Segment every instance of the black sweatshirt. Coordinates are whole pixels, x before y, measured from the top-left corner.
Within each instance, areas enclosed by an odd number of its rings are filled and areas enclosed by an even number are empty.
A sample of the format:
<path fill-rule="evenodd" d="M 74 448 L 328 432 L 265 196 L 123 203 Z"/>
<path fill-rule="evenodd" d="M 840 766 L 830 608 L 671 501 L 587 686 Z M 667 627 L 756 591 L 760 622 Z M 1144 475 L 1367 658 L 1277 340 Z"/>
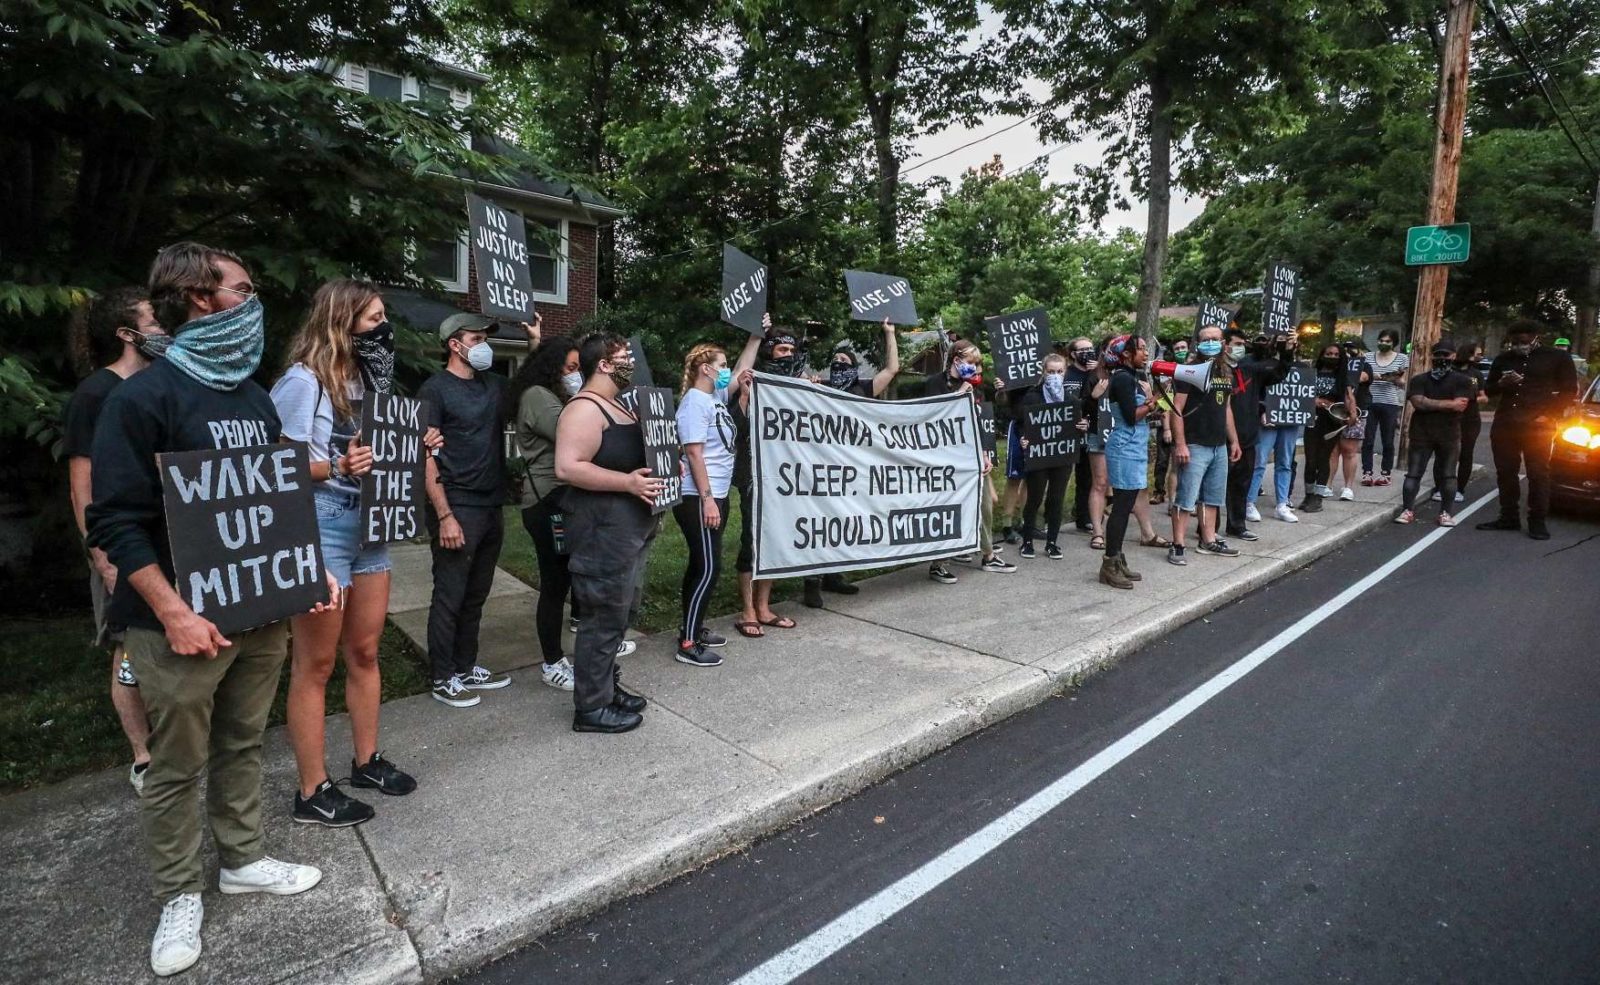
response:
<path fill-rule="evenodd" d="M 1492 363 L 1485 386 L 1487 394 L 1501 398 L 1496 411 L 1496 422 L 1527 422 L 1538 416 L 1557 416 L 1576 399 L 1577 380 L 1575 367 L 1569 355 L 1556 349 L 1535 348 L 1525 355 L 1510 351 L 1499 354 Z M 1514 371 L 1525 377 L 1518 384 L 1510 385 L 1502 381 L 1503 374 Z"/>
<path fill-rule="evenodd" d="M 1259 436 L 1261 424 L 1261 405 L 1265 389 L 1282 381 L 1287 376 L 1288 366 L 1282 360 L 1274 358 L 1257 358 L 1248 356 L 1235 367 L 1231 367 L 1233 379 L 1232 405 L 1236 434 L 1241 446 L 1247 448 L 1253 445 Z"/>
<path fill-rule="evenodd" d="M 161 631 L 161 623 L 125 576 L 157 563 L 169 582 L 175 580 L 156 457 L 157 453 L 249 447 L 279 442 L 281 424 L 268 392 L 249 379 L 232 392 L 216 391 L 201 384 L 160 358 L 116 388 L 104 402 L 91 449 L 93 501 L 85 511 L 89 545 L 103 550 L 119 575 L 106 620 L 113 629 L 132 627 Z"/>

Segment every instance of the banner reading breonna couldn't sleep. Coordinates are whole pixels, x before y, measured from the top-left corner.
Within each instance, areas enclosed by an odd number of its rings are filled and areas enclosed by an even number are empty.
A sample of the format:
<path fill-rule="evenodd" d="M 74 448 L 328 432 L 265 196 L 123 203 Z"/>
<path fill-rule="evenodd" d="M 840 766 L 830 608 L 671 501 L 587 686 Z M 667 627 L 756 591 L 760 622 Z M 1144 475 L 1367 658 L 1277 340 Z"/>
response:
<path fill-rule="evenodd" d="M 977 547 L 981 439 L 974 402 L 967 395 L 950 395 L 892 402 L 852 395 L 795 379 L 757 373 L 750 408 L 755 500 L 755 577 L 761 578 L 845 571 L 968 553 Z"/>

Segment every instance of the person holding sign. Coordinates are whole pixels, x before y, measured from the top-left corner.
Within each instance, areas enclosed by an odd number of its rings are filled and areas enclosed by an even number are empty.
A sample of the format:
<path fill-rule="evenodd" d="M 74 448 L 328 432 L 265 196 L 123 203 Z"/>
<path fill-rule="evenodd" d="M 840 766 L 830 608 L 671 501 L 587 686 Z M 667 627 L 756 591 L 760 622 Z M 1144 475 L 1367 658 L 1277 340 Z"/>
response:
<path fill-rule="evenodd" d="M 738 395 L 729 405 L 737 427 L 737 443 L 734 486 L 738 491 L 742 521 L 736 567 L 739 576 L 742 613 L 734 627 L 746 638 L 760 638 L 765 635 L 764 628 L 792 629 L 797 625 L 793 619 L 776 614 L 771 608 L 772 580 L 754 578 L 754 532 L 756 521 L 753 511 L 754 494 L 749 407 L 752 368 L 776 376 L 799 377 L 805 374 L 806 362 L 797 337 L 790 330 L 773 326 L 769 314 L 763 314 L 763 336 L 752 336 L 740 358 L 734 374 Z M 824 605 L 822 590 L 853 595 L 860 590 L 836 574 L 817 579 L 804 579 L 804 605 L 819 609 Z"/>
<path fill-rule="evenodd" d="M 1042 508 L 1046 524 L 1045 553 L 1051 559 L 1062 559 L 1063 553 L 1058 545 L 1065 492 L 1073 471 L 1081 429 L 1077 426 L 1082 419 L 1075 406 L 1071 408 L 1071 416 L 1080 419 L 1073 424 L 1069 439 L 1073 450 L 1064 463 L 1026 472 L 1027 496 L 1022 515 L 1023 540 L 1019 553 L 1021 557 L 1030 559 L 1036 557 L 1034 542 L 1037 538 L 1038 528 L 1035 522 Z M 1017 402 L 1018 411 L 1025 417 L 1030 408 L 1050 406 L 1068 406 L 1068 396 L 1065 383 L 1067 369 L 1065 358 L 1054 352 L 1043 359 L 1043 376 L 1039 386 L 1028 391 Z M 1020 438 L 1019 445 L 1025 459 L 1029 446 L 1028 439 Z"/>
<path fill-rule="evenodd" d="M 1266 388 L 1282 381 L 1288 371 L 1288 362 L 1272 356 L 1270 344 L 1264 335 L 1255 340 L 1256 350 L 1253 354 L 1244 331 L 1231 325 L 1226 331 L 1224 361 L 1233 379 L 1231 407 L 1240 454 L 1228 467 L 1226 498 L 1226 532 L 1245 541 L 1254 541 L 1260 538 L 1248 528 L 1251 484 L 1256 473 L 1256 459 L 1263 413 L 1262 402 Z"/>
<path fill-rule="evenodd" d="M 290 349 L 290 366 L 270 392 L 283 425 L 283 440 L 306 442 L 316 489 L 317 522 L 324 563 L 344 593 L 344 610 L 293 618 L 293 650 L 286 718 L 300 779 L 291 810 L 295 821 L 340 828 L 361 823 L 375 815 L 372 806 L 347 796 L 330 780 L 325 763 L 325 692 L 342 641 L 346 676 L 345 692 L 354 751 L 350 773 L 351 786 L 396 796 L 412 793 L 416 781 L 378 753 L 378 718 L 382 692 L 377 652 L 387 613 L 391 565 L 385 543 L 366 544 L 360 507 L 360 478 L 373 468 L 373 449 L 362 445 L 358 430 L 368 380 L 390 381 L 393 361 L 380 355 L 392 351 L 393 331 L 387 321 L 383 299 L 374 284 L 358 280 L 335 280 L 321 286 Z"/>
<path fill-rule="evenodd" d="M 1112 339 L 1105 348 L 1102 364 L 1114 370 L 1107 385 L 1111 431 L 1106 439 L 1104 452 L 1108 482 L 1112 490 L 1111 513 L 1106 525 L 1105 552 L 1098 578 L 1102 584 L 1121 589 L 1130 589 L 1143 577 L 1129 568 L 1123 549 L 1127 527 L 1141 492 L 1146 488 L 1150 445 L 1147 418 L 1155 406 L 1152 385 L 1138 376 L 1148 363 L 1147 342 L 1140 336 L 1123 335 Z"/>
<path fill-rule="evenodd" d="M 1085 439 L 1074 469 L 1074 524 L 1078 531 L 1092 534 L 1090 549 L 1104 550 L 1104 538 L 1101 526 L 1105 508 L 1105 494 L 1109 487 L 1104 486 L 1104 436 L 1099 423 L 1099 396 L 1094 391 L 1101 388 L 1102 379 L 1099 369 L 1099 352 L 1094 342 L 1086 337 L 1077 337 L 1066 344 L 1071 362 L 1064 381 L 1068 397 L 1079 404 L 1079 429 Z"/>
<path fill-rule="evenodd" d="M 1333 456 L 1337 454 L 1337 444 L 1346 422 L 1358 419 L 1355 403 L 1355 382 L 1349 379 L 1342 348 L 1335 342 L 1322 347 L 1316 363 L 1316 416 L 1305 432 L 1305 474 L 1303 482 L 1306 493 L 1299 509 L 1304 512 L 1320 512 L 1323 508 L 1323 498 L 1332 494 L 1327 484 L 1331 480 Z"/>
<path fill-rule="evenodd" d="M 982 354 L 976 345 L 965 339 L 953 344 L 945 370 L 927 377 L 925 393 L 930 396 L 958 392 L 970 395 L 975 402 L 979 400 L 982 383 Z M 978 531 L 981 553 L 980 570 L 991 573 L 1014 573 L 1017 566 L 1000 557 L 993 544 L 992 513 L 995 496 L 989 478 L 994 462 L 992 452 L 985 451 L 983 466 L 983 481 L 980 486 L 979 521 Z M 953 584 L 958 580 L 943 561 L 934 561 L 929 568 L 929 579 L 945 584 Z"/>
<path fill-rule="evenodd" d="M 104 404 L 91 449 L 93 500 L 85 512 L 89 547 L 102 550 L 119 575 L 107 621 L 126 628 L 125 649 L 141 687 L 152 728 L 141 807 L 156 899 L 163 907 L 149 957 L 156 975 L 175 975 L 200 959 L 203 879 L 200 787 L 202 774 L 207 776 L 206 812 L 220 859 L 219 889 L 224 893 L 296 894 L 314 888 L 323 874 L 314 867 L 283 862 L 264 855 L 261 804 L 261 743 L 287 650 L 287 625 L 280 620 L 226 637 L 177 592 L 157 454 L 277 444 L 282 429 L 268 393 L 251 380 L 264 349 L 263 311 L 249 273 L 237 255 L 191 242 L 164 247 L 151 267 L 150 296 L 159 322 L 177 329 L 165 357 L 115 388 Z M 338 586 L 330 585 L 330 606 L 337 607 Z"/>
<path fill-rule="evenodd" d="M 666 484 L 664 477 L 652 476 L 645 464 L 645 441 L 637 416 L 617 403 L 617 396 L 631 385 L 636 366 L 626 338 L 598 332 L 585 338 L 579 346 L 580 369 L 586 380 L 583 388 L 566 406 L 559 421 L 556 444 L 556 479 L 568 486 L 565 502 L 573 590 L 583 612 L 574 649 L 574 732 L 627 733 L 641 724 L 646 699 L 622 689 L 616 660 L 632 611 L 637 607 L 642 568 L 658 528 L 652 505 Z"/>
<path fill-rule="evenodd" d="M 704 613 L 721 574 L 721 536 L 735 464 L 736 426 L 726 407 L 733 378 L 724 350 L 714 344 L 701 344 L 692 349 L 685 358 L 682 392 L 675 416 L 683 450 L 682 499 L 672 510 L 688 547 L 688 563 L 682 579 L 682 621 L 676 660 L 695 667 L 715 667 L 723 661 L 709 649 L 724 646 L 727 640 L 703 626 Z"/>

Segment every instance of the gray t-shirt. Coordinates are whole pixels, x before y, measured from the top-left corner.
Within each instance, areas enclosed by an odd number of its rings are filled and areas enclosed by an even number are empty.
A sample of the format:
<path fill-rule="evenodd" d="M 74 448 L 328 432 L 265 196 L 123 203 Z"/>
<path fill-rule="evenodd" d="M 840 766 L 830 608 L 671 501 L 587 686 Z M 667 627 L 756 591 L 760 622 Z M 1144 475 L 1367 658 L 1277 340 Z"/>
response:
<path fill-rule="evenodd" d="M 436 459 L 445 493 L 451 506 L 500 507 L 505 503 L 506 481 L 504 462 L 505 436 L 503 403 L 506 380 L 497 374 L 477 372 L 472 379 L 463 379 L 446 370 L 435 374 L 420 387 L 416 397 L 429 405 L 428 424 L 439 428 L 446 443 Z"/>
<path fill-rule="evenodd" d="M 336 421 L 332 402 L 314 374 L 302 363 L 294 363 L 269 393 L 282 422 L 282 436 L 288 440 L 306 442 L 311 462 L 331 462 L 334 458 L 347 454 L 349 443 L 359 429 L 364 387 L 359 379 L 350 381 L 348 392 L 352 418 Z M 320 484 L 323 488 L 343 493 L 360 494 L 360 479 L 330 473 L 330 478 Z"/>

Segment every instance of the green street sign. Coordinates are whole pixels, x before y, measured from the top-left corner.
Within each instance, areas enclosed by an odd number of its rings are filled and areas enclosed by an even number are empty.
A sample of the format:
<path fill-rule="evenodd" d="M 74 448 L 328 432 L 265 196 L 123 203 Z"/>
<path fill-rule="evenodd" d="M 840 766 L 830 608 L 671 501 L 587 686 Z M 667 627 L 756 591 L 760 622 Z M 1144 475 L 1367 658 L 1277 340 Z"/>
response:
<path fill-rule="evenodd" d="M 1450 225 L 1409 227 L 1406 240 L 1405 264 L 1409 266 L 1464 263 L 1468 258 L 1470 249 L 1470 222 Z"/>

